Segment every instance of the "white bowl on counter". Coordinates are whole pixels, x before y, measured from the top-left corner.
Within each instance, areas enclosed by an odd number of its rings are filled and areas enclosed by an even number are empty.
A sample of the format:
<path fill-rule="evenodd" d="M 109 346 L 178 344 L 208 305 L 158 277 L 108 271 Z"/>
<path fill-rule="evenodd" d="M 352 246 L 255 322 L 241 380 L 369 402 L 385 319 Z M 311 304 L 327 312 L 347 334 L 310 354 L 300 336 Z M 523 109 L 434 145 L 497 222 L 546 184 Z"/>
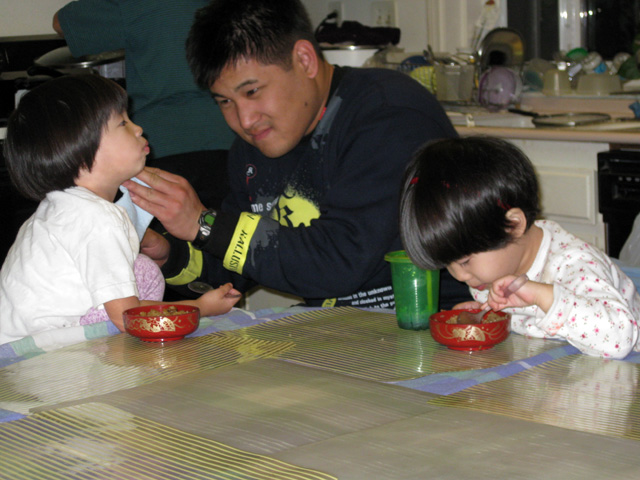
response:
<path fill-rule="evenodd" d="M 593 95 L 597 96 L 608 95 L 614 92 L 622 91 L 622 86 L 620 78 L 618 75 L 614 75 L 593 73 L 594 74 L 586 74 L 578 78 L 577 91 L 577 95 Z"/>
<path fill-rule="evenodd" d="M 341 66 L 356 67 L 362 67 L 366 61 L 379 51 L 379 47 L 369 46 L 358 46 L 351 45 L 347 46 L 340 46 L 322 47 L 322 51 L 325 58 L 330 64 Z"/>

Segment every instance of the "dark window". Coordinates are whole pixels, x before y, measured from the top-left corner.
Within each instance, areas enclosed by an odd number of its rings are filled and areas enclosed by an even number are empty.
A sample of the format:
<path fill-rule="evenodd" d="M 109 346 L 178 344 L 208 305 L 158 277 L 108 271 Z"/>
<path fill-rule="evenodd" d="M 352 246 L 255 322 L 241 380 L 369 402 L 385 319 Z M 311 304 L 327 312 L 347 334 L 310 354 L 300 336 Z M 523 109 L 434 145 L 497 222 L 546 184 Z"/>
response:
<path fill-rule="evenodd" d="M 583 14 L 582 29 L 584 37 L 582 46 L 588 50 L 598 52 L 605 59 L 611 59 L 619 52 L 634 53 L 632 47 L 635 36 L 640 32 L 640 0 L 581 0 Z M 536 57 L 550 60 L 559 49 L 559 21 L 558 0 L 507 0 L 508 27 L 515 29 L 522 35 L 525 49 L 525 61 Z"/>
<path fill-rule="evenodd" d="M 640 0 L 587 0 L 587 11 L 591 14 L 587 15 L 587 29 L 586 48 L 590 51 L 597 51 L 604 59 L 610 59 L 620 52 L 633 53 L 632 48 L 633 41 L 638 29 L 638 23 L 640 11 Z"/>

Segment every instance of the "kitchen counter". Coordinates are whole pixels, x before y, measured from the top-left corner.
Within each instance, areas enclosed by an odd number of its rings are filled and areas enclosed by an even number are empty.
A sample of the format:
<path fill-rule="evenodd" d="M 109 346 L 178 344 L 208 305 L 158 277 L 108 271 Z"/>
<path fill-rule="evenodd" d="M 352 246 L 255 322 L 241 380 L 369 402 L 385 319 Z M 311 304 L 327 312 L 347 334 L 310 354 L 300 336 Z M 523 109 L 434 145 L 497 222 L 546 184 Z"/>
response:
<path fill-rule="evenodd" d="M 578 142 L 595 142 L 613 144 L 620 146 L 632 146 L 640 149 L 640 129 L 630 131 L 589 129 L 584 127 L 580 128 L 529 128 L 502 126 L 480 126 L 470 127 L 459 125 L 455 125 L 456 131 L 462 136 L 483 135 L 492 136 L 496 136 L 507 139 L 540 140 Z"/>
<path fill-rule="evenodd" d="M 635 119 L 629 105 L 635 101 L 633 96 L 587 97 L 568 96 L 560 97 L 549 97 L 539 94 L 525 94 L 518 106 L 520 109 L 542 115 L 548 114 L 596 112 L 609 114 L 613 121 L 576 127 L 539 128 L 532 123 L 532 117 L 506 111 L 491 112 L 481 106 L 473 105 L 443 105 L 459 134 L 463 136 L 474 135 L 488 135 L 511 139 L 563 141 L 568 142 L 595 142 L 640 147 L 640 119 Z"/>

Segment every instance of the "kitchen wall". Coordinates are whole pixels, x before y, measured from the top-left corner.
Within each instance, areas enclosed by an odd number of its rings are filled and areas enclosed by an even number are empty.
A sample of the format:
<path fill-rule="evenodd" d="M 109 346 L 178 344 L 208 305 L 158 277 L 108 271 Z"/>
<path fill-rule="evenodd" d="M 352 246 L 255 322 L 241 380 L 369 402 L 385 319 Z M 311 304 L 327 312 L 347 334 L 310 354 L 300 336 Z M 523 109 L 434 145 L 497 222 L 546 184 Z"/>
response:
<path fill-rule="evenodd" d="M 437 51 L 455 52 L 457 47 L 467 46 L 472 35 L 474 22 L 480 13 L 486 0 L 396 0 L 398 24 L 401 30 L 401 40 L 399 46 L 408 52 L 421 51 L 429 44 Z M 70 0 L 2 0 L 2 15 L 0 15 L 0 37 L 7 37 L 38 34 L 53 34 L 51 23 L 53 15 L 57 10 L 66 4 Z M 357 21 L 370 27 L 373 23 L 371 17 L 371 3 L 376 0 L 342 0 L 344 7 L 344 19 Z M 314 26 L 318 25 L 328 12 L 328 0 L 302 0 L 309 12 Z"/>
<path fill-rule="evenodd" d="M 401 30 L 401 40 L 399 46 L 403 48 L 408 52 L 421 52 L 429 43 L 436 52 L 455 52 L 457 47 L 465 47 L 470 45 L 475 22 L 481 12 L 486 0 L 395 0 L 397 13 L 398 25 Z M 343 20 L 355 20 L 365 25 L 372 26 L 371 4 L 377 0 L 342 0 L 344 8 Z M 325 0 L 302 0 L 309 12 L 315 26 L 327 15 L 329 1 Z M 506 1 L 496 0 L 502 12 L 499 24 L 506 25 Z"/>
<path fill-rule="evenodd" d="M 52 27 L 52 19 L 55 12 L 67 3 L 70 0 L 2 0 L 0 20 L 0 37 L 9 37 L 40 34 L 55 34 Z"/>

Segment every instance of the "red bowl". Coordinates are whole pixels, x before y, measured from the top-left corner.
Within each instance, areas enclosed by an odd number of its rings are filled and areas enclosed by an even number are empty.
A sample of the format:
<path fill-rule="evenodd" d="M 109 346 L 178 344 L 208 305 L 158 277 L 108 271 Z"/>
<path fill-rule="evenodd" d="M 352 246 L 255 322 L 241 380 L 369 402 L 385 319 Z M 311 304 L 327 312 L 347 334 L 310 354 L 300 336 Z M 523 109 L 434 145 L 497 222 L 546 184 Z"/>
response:
<path fill-rule="evenodd" d="M 454 350 L 472 351 L 489 349 L 508 338 L 511 314 L 503 312 L 489 312 L 501 317 L 498 320 L 486 323 L 469 325 L 450 323 L 446 322 L 464 310 L 448 310 L 432 314 L 429 319 L 430 328 L 430 332 L 432 336 L 437 342 Z M 468 311 L 475 313 L 481 311 L 478 309 L 469 309 Z"/>
<path fill-rule="evenodd" d="M 125 331 L 131 335 L 138 337 L 144 341 L 153 342 L 162 342 L 178 340 L 195 331 L 199 327 L 200 313 L 198 308 L 193 306 L 173 304 L 162 304 L 160 305 L 142 306 L 129 309 L 123 313 Z"/>

